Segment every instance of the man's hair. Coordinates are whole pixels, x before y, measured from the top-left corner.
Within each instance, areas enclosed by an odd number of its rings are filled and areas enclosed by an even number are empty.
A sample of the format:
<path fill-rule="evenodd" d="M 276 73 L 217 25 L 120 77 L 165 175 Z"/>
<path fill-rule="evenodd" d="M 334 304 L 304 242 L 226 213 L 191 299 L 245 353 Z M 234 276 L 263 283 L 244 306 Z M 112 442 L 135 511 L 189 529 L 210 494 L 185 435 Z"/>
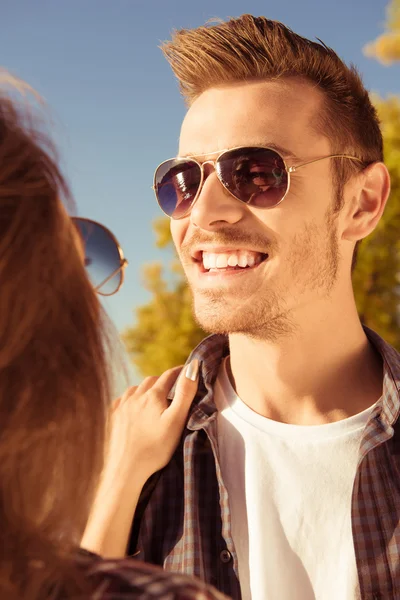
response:
<path fill-rule="evenodd" d="M 316 86 L 324 94 L 325 102 L 323 114 L 316 116 L 316 127 L 331 140 L 332 152 L 353 152 L 366 163 L 383 160 L 383 142 L 376 111 L 355 67 L 346 65 L 334 51 L 321 42 L 313 42 L 295 33 L 281 23 L 250 15 L 243 16 L 210 26 L 203 26 L 196 29 L 175 31 L 171 41 L 164 43 L 162 48 L 179 82 L 181 92 L 188 106 L 206 90 L 218 85 L 255 80 L 274 80 L 293 77 L 301 77 Z"/>
<path fill-rule="evenodd" d="M 376 111 L 354 65 L 347 66 L 334 51 L 320 41 L 314 42 L 300 36 L 281 23 L 247 14 L 235 19 L 190 30 L 181 30 L 173 33 L 172 40 L 164 43 L 162 49 L 178 80 L 181 92 L 189 107 L 197 97 L 210 88 L 226 84 L 256 80 L 278 80 L 284 78 L 299 77 L 309 82 L 323 93 L 324 104 L 321 114 L 315 115 L 313 126 L 330 140 L 333 154 L 351 154 L 361 159 L 365 165 L 383 160 L 383 142 Z M 343 187 L 350 177 L 360 169 L 360 165 L 354 161 L 336 159 L 333 163 L 333 177 L 338 199 L 342 197 Z"/>

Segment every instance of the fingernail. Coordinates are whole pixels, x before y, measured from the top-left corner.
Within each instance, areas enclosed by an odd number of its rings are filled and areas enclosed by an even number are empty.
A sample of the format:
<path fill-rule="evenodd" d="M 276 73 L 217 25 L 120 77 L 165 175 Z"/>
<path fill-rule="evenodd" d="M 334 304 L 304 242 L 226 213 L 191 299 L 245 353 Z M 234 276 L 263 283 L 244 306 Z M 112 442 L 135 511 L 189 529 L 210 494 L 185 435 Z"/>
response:
<path fill-rule="evenodd" d="M 198 359 L 193 359 L 186 368 L 185 373 L 186 378 L 192 381 L 196 381 L 198 377 L 199 367 L 199 363 Z"/>

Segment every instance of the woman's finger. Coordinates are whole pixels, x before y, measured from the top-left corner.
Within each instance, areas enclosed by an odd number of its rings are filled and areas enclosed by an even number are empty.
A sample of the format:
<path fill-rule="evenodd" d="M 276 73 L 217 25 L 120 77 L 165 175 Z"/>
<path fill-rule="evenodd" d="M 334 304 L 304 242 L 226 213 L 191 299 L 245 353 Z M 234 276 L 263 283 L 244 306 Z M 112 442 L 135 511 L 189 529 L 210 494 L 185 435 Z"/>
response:
<path fill-rule="evenodd" d="M 199 367 L 199 363 L 198 359 L 193 359 L 180 373 L 176 386 L 173 400 L 167 411 L 170 417 L 181 426 L 186 422 L 187 416 L 191 405 L 195 397 L 198 387 Z"/>
<path fill-rule="evenodd" d="M 159 376 L 157 381 L 152 387 L 152 391 L 156 393 L 160 400 L 163 400 L 166 409 L 170 403 L 167 397 L 177 380 L 180 373 L 182 369 L 182 366 L 178 366 L 167 370 L 163 374 Z"/>
<path fill-rule="evenodd" d="M 169 385 L 168 393 L 176 381 L 182 369 L 182 365 L 180 365 L 167 370 L 158 377 L 157 385 L 154 387 L 160 390 L 162 389 L 164 391 Z"/>
<path fill-rule="evenodd" d="M 159 378 L 156 376 L 147 376 L 138 386 L 134 386 L 128 389 L 125 393 L 128 397 L 130 397 L 137 393 L 139 395 L 146 393 L 147 391 L 153 387 L 158 380 Z"/>

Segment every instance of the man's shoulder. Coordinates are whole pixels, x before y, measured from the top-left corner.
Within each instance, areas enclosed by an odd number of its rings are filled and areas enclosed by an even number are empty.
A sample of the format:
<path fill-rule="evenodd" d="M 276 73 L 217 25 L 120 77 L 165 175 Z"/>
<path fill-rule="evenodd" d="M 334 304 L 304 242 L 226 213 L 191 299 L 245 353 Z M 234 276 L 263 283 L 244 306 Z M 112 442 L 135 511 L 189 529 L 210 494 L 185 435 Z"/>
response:
<path fill-rule="evenodd" d="M 188 362 L 194 358 L 200 361 L 200 375 L 197 393 L 191 406 L 187 422 L 180 441 L 169 463 L 161 470 L 151 476 L 144 486 L 136 509 L 130 538 L 129 551 L 136 552 L 140 536 L 142 546 L 147 544 L 146 551 L 139 556 L 155 564 L 162 564 L 164 555 L 160 549 L 167 539 L 171 547 L 179 544 L 179 529 L 183 523 L 186 501 L 190 498 L 190 506 L 194 506 L 194 491 L 201 487 L 204 497 L 212 497 L 218 493 L 218 484 L 213 446 L 212 442 L 216 442 L 216 410 L 213 387 L 221 363 L 228 349 L 227 337 L 221 336 L 211 336 L 201 342 L 188 358 Z M 155 537 L 159 541 L 159 545 L 153 542 Z M 170 397 L 175 393 L 172 389 Z"/>
<path fill-rule="evenodd" d="M 400 416 L 400 353 L 391 345 L 387 342 L 375 332 L 368 328 L 364 327 L 365 334 L 370 342 L 382 359 L 383 369 L 382 395 L 376 406 L 376 415 L 373 413 L 374 418 L 379 415 L 379 420 L 384 427 L 388 426 L 391 429 L 395 423 L 399 422 Z M 378 430 L 373 428 L 373 438 Z M 369 436 L 369 429 L 367 433 Z"/>
<path fill-rule="evenodd" d="M 364 330 L 367 337 L 370 342 L 381 356 L 385 366 L 389 368 L 393 378 L 400 384 L 400 353 L 397 349 L 382 338 L 379 334 L 365 326 L 364 325 Z"/>

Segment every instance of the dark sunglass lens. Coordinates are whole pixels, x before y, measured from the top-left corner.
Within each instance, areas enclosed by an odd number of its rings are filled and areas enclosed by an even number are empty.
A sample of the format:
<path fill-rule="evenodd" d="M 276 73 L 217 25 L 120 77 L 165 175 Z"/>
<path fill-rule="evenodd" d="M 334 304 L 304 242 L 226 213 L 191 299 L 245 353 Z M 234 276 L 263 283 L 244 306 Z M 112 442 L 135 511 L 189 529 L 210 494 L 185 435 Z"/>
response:
<path fill-rule="evenodd" d="M 85 255 L 85 266 L 92 284 L 101 295 L 113 295 L 120 287 L 122 275 L 121 267 L 121 261 L 118 247 L 107 229 L 92 221 L 78 218 L 74 218 L 73 220 L 79 231 L 84 245 Z"/>
<path fill-rule="evenodd" d="M 219 176 L 226 187 L 235 197 L 252 206 L 263 208 L 270 208 L 276 206 L 282 199 L 287 191 L 288 177 L 283 160 L 275 151 L 267 149 L 253 147 L 237 149 L 224 153 L 218 162 L 217 167 Z"/>
<path fill-rule="evenodd" d="M 190 160 L 180 159 L 173 159 L 162 164 L 156 171 L 154 185 L 157 198 L 161 209 L 169 216 L 175 219 L 178 219 L 187 213 L 198 191 L 201 179 L 201 170 L 198 164 Z"/>

